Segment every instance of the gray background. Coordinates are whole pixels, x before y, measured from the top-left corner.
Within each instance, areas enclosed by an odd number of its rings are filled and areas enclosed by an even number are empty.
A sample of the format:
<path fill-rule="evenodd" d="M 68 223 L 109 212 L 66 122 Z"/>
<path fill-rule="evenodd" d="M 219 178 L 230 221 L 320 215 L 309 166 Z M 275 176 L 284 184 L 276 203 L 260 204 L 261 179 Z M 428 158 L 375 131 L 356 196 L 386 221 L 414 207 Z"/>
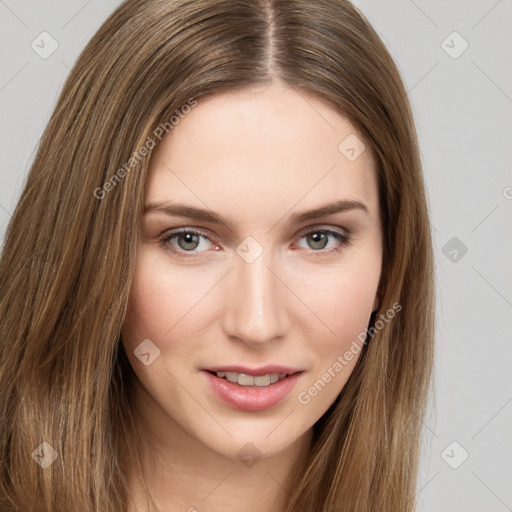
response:
<path fill-rule="evenodd" d="M 512 0 L 433 1 L 421 0 L 356 0 L 356 4 L 375 27 L 396 60 L 410 95 L 418 130 L 434 228 L 438 301 L 435 390 L 425 425 L 424 446 L 418 495 L 421 511 L 438 512 L 471 511 L 502 512 L 512 509 L 512 385 L 512 338 L 509 326 L 512 319 L 512 58 Z M 120 0 L 0 0 L 0 235 L 2 239 L 34 155 L 34 151 L 66 77 L 81 50 Z M 45 31 L 58 42 L 58 49 L 45 60 L 31 47 L 31 43 L 42 45 L 40 34 Z M 52 41 L 45 35 L 40 52 L 51 49 Z"/>

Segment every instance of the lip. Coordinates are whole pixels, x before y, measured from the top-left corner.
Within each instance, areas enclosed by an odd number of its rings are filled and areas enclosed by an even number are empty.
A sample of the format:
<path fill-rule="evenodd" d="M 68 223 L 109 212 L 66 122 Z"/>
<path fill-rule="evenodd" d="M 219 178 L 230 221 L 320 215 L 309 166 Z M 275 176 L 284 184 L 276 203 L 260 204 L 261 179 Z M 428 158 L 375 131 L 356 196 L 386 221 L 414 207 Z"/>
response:
<path fill-rule="evenodd" d="M 225 379 L 208 372 L 211 371 L 226 371 L 223 370 L 202 370 L 201 374 L 205 376 L 210 389 L 216 397 L 226 405 L 234 409 L 245 411 L 260 411 L 268 409 L 276 405 L 286 397 L 293 389 L 302 375 L 302 371 L 296 372 L 273 384 L 266 387 L 250 386 L 242 386 L 237 383 L 232 383 Z M 287 373 L 287 371 L 273 371 L 279 369 L 290 370 L 283 367 L 272 366 L 258 369 L 259 375 L 264 375 L 268 373 Z M 244 373 L 243 371 L 231 370 L 231 368 L 242 368 L 238 366 L 228 366 L 228 371 L 236 371 L 239 373 Z M 272 371 L 268 371 L 270 367 Z"/>
<path fill-rule="evenodd" d="M 244 366 L 238 365 L 228 365 L 226 366 L 216 366 L 212 367 L 204 368 L 202 370 L 214 372 L 231 372 L 242 373 L 247 375 L 256 376 L 260 376 L 269 374 L 273 373 L 286 374 L 290 375 L 296 373 L 303 371 L 298 368 L 292 368 L 280 365 L 268 365 L 261 367 L 252 369 Z"/>

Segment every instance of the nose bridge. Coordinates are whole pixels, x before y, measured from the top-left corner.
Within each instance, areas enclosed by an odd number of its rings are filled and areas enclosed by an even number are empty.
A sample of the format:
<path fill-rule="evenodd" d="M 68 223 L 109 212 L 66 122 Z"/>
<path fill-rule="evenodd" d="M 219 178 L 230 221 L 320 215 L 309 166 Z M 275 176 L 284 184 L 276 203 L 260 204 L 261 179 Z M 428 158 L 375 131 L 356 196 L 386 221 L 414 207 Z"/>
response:
<path fill-rule="evenodd" d="M 234 268 L 230 275 L 231 280 L 230 295 L 225 313 L 226 326 L 227 334 L 241 339 L 251 345 L 269 342 L 282 335 L 286 327 L 286 309 L 285 298 L 282 293 L 282 285 L 274 274 L 273 261 L 271 250 L 264 250 L 249 241 L 247 245 L 240 244 L 234 264 Z"/>

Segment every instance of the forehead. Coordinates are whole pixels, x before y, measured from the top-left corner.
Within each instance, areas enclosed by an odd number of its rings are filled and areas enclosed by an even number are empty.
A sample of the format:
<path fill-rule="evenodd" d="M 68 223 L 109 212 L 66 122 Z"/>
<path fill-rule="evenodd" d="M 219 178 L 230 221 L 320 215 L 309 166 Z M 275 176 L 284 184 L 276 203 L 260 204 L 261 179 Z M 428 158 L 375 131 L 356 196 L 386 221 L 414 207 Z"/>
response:
<path fill-rule="evenodd" d="M 366 204 L 372 216 L 378 216 L 378 199 L 376 175 L 373 158 L 368 146 L 354 159 L 347 158 L 346 147 L 352 145 L 359 152 L 363 146 L 360 138 L 348 119 L 327 101 L 304 91 L 281 86 L 273 85 L 217 94 L 198 100 L 198 105 L 180 119 L 179 123 L 163 139 L 153 154 L 149 172 L 146 202 L 174 200 L 217 210 L 244 211 L 249 205 L 252 211 L 283 212 L 299 202 L 302 210 L 342 198 L 360 200 Z"/>

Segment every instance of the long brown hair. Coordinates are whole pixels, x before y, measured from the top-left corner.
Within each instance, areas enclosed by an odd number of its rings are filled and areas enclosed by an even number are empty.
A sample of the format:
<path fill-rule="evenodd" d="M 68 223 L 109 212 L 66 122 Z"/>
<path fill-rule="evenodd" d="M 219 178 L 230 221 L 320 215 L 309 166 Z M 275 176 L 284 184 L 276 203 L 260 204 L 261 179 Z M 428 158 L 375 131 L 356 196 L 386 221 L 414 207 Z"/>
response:
<path fill-rule="evenodd" d="M 108 18 L 83 51 L 69 75 L 52 116 L 44 132 L 17 207 L 8 226 L 0 263 L 0 510 L 124 511 L 129 493 L 120 462 L 120 447 L 133 414 L 128 405 L 130 368 L 120 341 L 139 243 L 148 162 L 160 125 L 170 129 L 169 119 L 205 95 L 277 80 L 327 99 L 348 118 L 375 155 L 384 238 L 380 309 L 382 313 L 399 303 L 403 309 L 372 336 L 342 393 L 317 423 L 305 467 L 297 470 L 284 511 L 322 512 L 347 511 L 407 512 L 413 511 L 421 425 L 431 373 L 434 332 L 434 302 L 433 259 L 429 215 L 414 123 L 407 94 L 392 58 L 368 21 L 348 0 L 127 0 Z M 54 461 L 43 469 L 36 459 Z"/>

